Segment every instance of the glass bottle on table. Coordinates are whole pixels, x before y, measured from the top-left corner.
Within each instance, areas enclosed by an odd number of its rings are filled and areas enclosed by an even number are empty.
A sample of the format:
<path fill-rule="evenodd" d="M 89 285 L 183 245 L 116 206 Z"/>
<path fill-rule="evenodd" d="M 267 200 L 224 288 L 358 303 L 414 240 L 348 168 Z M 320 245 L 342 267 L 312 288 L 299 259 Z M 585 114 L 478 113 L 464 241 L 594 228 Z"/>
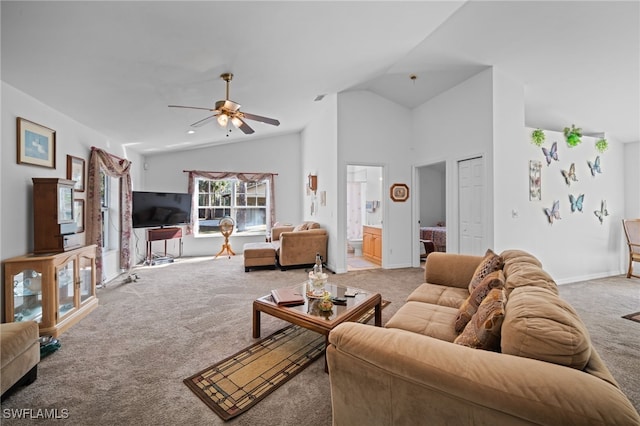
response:
<path fill-rule="evenodd" d="M 319 277 L 322 272 L 322 259 L 319 253 L 317 253 L 316 256 L 315 260 L 315 264 L 313 268 L 314 275 L 317 277 Z"/>
<path fill-rule="evenodd" d="M 313 290 L 313 295 L 317 297 L 323 296 L 325 291 L 324 286 L 326 280 L 322 271 L 322 258 L 318 252 L 316 255 L 316 261 L 313 267 L 313 276 L 312 280 Z"/>

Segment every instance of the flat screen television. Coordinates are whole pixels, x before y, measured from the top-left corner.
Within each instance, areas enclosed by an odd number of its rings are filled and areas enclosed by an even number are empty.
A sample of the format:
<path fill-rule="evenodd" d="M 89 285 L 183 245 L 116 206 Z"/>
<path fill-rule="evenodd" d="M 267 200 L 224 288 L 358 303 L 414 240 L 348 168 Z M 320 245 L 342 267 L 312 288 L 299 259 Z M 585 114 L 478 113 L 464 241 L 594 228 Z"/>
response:
<path fill-rule="evenodd" d="M 134 191 L 132 193 L 132 224 L 133 228 L 142 228 L 172 226 L 189 224 L 191 220 L 191 195 L 187 193 L 173 193 Z"/>

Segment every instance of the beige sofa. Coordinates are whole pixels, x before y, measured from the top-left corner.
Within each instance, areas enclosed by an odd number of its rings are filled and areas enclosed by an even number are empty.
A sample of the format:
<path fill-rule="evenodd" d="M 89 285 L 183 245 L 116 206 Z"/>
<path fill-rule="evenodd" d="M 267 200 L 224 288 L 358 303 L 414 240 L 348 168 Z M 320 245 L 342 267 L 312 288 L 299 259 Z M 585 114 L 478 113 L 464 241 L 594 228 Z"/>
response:
<path fill-rule="evenodd" d="M 277 263 L 283 270 L 290 267 L 308 265 L 315 263 L 316 254 L 319 253 L 326 262 L 328 237 L 326 230 L 321 228 L 317 222 L 304 222 L 296 226 L 283 226 L 277 225 L 272 228 L 271 233 L 271 243 L 275 250 Z"/>
<path fill-rule="evenodd" d="M 623 393 L 592 345 L 587 330 L 573 308 L 559 297 L 555 282 L 543 269 L 536 258 L 522 251 L 509 250 L 499 254 L 504 266 L 494 274 L 498 281 L 504 279 L 504 286 L 493 288 L 476 310 L 479 315 L 483 306 L 494 303 L 490 296 L 498 295 L 504 299 L 494 311 L 499 322 L 481 322 L 475 313 L 459 335 L 454 328 L 469 302 L 469 284 L 486 257 L 441 253 L 431 253 L 426 262 L 425 283 L 417 288 L 383 328 L 355 323 L 341 324 L 330 333 L 327 353 L 334 425 L 372 424 L 379 425 L 620 425 L 640 425 L 640 416 Z M 480 336 L 480 331 L 498 332 L 495 351 L 471 348 L 468 340 L 454 343 L 474 327 Z"/>
<path fill-rule="evenodd" d="M 10 391 L 15 387 L 32 383 L 37 377 L 37 366 L 40 360 L 39 329 L 38 324 L 34 321 L 4 323 L 0 324 L 0 387 L 3 399 L 11 393 Z"/>

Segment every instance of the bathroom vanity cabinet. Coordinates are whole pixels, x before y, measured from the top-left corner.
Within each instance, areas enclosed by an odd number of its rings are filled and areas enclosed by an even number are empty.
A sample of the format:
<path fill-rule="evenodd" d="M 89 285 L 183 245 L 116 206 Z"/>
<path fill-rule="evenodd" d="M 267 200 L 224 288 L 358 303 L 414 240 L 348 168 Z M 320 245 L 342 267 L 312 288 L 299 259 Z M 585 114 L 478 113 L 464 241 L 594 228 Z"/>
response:
<path fill-rule="evenodd" d="M 365 259 L 378 265 L 381 265 L 382 259 L 382 228 L 377 226 L 363 226 L 363 237 L 362 252 Z"/>

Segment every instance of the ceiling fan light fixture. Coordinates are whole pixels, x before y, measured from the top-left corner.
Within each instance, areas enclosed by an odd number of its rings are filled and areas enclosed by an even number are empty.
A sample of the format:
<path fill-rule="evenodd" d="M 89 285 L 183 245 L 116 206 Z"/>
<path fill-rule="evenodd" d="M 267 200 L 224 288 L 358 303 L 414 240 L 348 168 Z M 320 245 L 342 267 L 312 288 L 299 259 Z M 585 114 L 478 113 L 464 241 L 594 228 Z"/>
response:
<path fill-rule="evenodd" d="M 226 114 L 222 113 L 217 117 L 217 120 L 218 124 L 222 127 L 226 127 L 228 123 L 228 117 Z"/>
<path fill-rule="evenodd" d="M 215 108 L 174 105 L 169 105 L 169 107 L 178 108 L 186 108 L 202 110 L 206 110 L 214 113 L 192 124 L 191 127 L 199 127 L 211 122 L 215 118 L 219 126 L 226 129 L 229 133 L 232 130 L 227 128 L 230 119 L 233 125 L 245 134 L 253 134 L 254 130 L 243 120 L 252 120 L 257 121 L 275 126 L 279 126 L 280 122 L 275 119 L 239 111 L 241 105 L 229 99 L 229 84 L 233 77 L 232 73 L 225 73 L 220 76 L 226 83 L 226 96 L 224 100 L 215 101 Z"/>
<path fill-rule="evenodd" d="M 241 127 L 243 123 L 242 122 L 238 117 L 235 116 L 231 118 L 231 121 L 236 128 L 240 128 Z"/>

